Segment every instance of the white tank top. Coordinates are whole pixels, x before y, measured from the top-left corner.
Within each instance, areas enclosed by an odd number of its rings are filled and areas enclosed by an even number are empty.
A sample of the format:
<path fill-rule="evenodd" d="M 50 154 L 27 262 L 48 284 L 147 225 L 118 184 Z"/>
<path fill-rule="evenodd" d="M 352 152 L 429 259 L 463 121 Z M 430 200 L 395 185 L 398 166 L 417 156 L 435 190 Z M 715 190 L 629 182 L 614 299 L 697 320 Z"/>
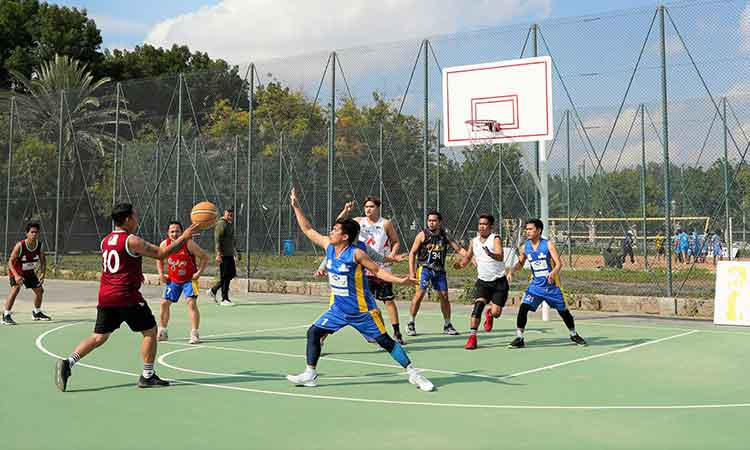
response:
<path fill-rule="evenodd" d="M 497 261 L 493 259 L 484 251 L 483 247 L 487 247 L 490 251 L 494 252 L 494 241 L 496 234 L 492 233 L 487 238 L 484 243 L 480 242 L 480 237 L 478 236 L 472 239 L 473 254 L 477 264 L 478 277 L 480 280 L 490 282 L 505 276 L 505 265 L 503 261 Z"/>
<path fill-rule="evenodd" d="M 360 228 L 359 240 L 363 242 L 378 253 L 384 256 L 389 254 L 391 250 L 391 244 L 384 227 L 384 226 L 386 220 L 381 216 L 375 223 L 371 223 L 367 217 L 359 217 L 358 221 Z M 388 264 L 378 264 L 387 270 L 390 270 Z"/>

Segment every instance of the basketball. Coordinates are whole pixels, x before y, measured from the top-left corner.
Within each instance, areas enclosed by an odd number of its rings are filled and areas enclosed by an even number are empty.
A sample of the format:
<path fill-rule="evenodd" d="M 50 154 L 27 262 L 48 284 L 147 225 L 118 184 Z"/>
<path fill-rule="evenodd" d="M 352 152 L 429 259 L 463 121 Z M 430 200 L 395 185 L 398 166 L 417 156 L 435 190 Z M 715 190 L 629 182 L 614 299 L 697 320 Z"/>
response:
<path fill-rule="evenodd" d="M 191 211 L 191 222 L 199 225 L 199 229 L 207 229 L 214 226 L 218 218 L 218 209 L 212 202 L 204 201 L 196 204 Z"/>

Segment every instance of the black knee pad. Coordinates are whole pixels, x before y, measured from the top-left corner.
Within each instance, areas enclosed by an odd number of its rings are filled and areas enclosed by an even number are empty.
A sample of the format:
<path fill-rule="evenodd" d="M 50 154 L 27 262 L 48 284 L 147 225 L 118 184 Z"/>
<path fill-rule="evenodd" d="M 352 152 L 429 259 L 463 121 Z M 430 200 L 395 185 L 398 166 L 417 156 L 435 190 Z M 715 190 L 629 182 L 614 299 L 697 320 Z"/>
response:
<path fill-rule="evenodd" d="M 483 311 L 486 306 L 485 302 L 481 301 L 475 301 L 471 316 L 475 318 L 480 319 Z"/>
<path fill-rule="evenodd" d="M 374 340 L 381 346 L 381 347 L 389 353 L 393 351 L 396 343 L 386 332 Z"/>

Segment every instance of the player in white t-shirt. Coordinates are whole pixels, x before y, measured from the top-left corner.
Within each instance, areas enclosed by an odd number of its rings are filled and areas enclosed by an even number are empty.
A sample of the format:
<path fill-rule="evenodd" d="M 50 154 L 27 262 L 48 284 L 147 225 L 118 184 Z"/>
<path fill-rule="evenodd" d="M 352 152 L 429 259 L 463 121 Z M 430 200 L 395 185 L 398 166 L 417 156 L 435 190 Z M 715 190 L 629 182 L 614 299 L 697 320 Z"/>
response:
<path fill-rule="evenodd" d="M 391 221 L 382 217 L 380 213 L 381 200 L 374 196 L 366 196 L 363 205 L 365 216 L 353 218 L 360 224 L 360 231 L 359 240 L 376 252 L 382 255 L 397 258 L 400 242 L 395 227 Z M 400 329 L 397 307 L 392 284 L 375 277 L 368 270 L 366 274 L 371 292 L 376 298 L 384 303 L 394 332 L 394 336 L 401 345 L 405 344 Z M 337 219 L 347 218 L 354 207 L 354 202 L 347 202 Z M 386 263 L 378 263 L 383 270 L 390 272 L 390 266 Z"/>
<path fill-rule="evenodd" d="M 482 213 L 479 217 L 478 228 L 478 236 L 472 239 L 466 255 L 454 264 L 454 268 L 461 269 L 467 266 L 473 257 L 476 262 L 478 277 L 475 284 L 475 301 L 470 320 L 470 334 L 464 349 L 472 350 L 477 348 L 477 331 L 483 310 L 489 301 L 492 306 L 485 311 L 485 320 L 484 329 L 488 332 L 492 330 L 494 318 L 499 318 L 508 297 L 509 287 L 506 275 L 502 242 L 500 235 L 492 232 L 494 216 Z"/>

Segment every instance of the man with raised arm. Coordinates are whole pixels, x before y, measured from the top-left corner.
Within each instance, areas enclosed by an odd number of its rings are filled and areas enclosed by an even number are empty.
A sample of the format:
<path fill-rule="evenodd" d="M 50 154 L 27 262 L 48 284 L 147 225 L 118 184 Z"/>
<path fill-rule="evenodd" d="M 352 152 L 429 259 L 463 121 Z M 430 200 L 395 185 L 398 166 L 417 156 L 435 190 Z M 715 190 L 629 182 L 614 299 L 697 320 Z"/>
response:
<path fill-rule="evenodd" d="M 137 384 L 139 388 L 162 387 L 169 386 L 169 382 L 159 378 L 154 371 L 154 364 L 157 348 L 157 327 L 155 318 L 139 290 L 143 281 L 142 256 L 163 260 L 178 251 L 190 239 L 197 225 L 193 224 L 182 232 L 180 236 L 165 247 L 160 247 L 148 242 L 133 234 L 138 228 L 139 217 L 137 212 L 129 202 L 114 205 L 111 216 L 116 228 L 102 240 L 100 244 L 103 259 L 96 318 L 93 334 L 81 341 L 68 358 L 58 360 L 56 364 L 56 384 L 60 391 L 66 391 L 72 367 L 84 357 L 107 341 L 111 334 L 125 322 L 133 332 L 140 332 L 143 336 L 140 350 L 144 364 L 142 373 Z"/>
<path fill-rule="evenodd" d="M 360 230 L 357 222 L 351 219 L 338 219 L 326 238 L 313 228 L 301 209 L 294 188 L 290 195 L 290 201 L 300 228 L 308 239 L 326 251 L 326 265 L 331 291 L 331 302 L 328 310 L 310 326 L 307 332 L 307 366 L 301 374 L 286 376 L 289 381 L 299 386 L 313 387 L 317 385 L 317 366 L 321 351 L 321 338 L 347 326 L 352 326 L 367 339 L 377 342 L 396 361 L 405 368 L 409 376 L 409 382 L 424 391 L 433 391 L 434 385 L 414 367 L 402 346 L 387 334 L 382 318 L 368 287 L 365 269 L 383 281 L 400 284 L 407 284 L 413 281 L 406 277 L 398 277 L 383 270 L 367 256 L 365 252 L 356 246 Z"/>

